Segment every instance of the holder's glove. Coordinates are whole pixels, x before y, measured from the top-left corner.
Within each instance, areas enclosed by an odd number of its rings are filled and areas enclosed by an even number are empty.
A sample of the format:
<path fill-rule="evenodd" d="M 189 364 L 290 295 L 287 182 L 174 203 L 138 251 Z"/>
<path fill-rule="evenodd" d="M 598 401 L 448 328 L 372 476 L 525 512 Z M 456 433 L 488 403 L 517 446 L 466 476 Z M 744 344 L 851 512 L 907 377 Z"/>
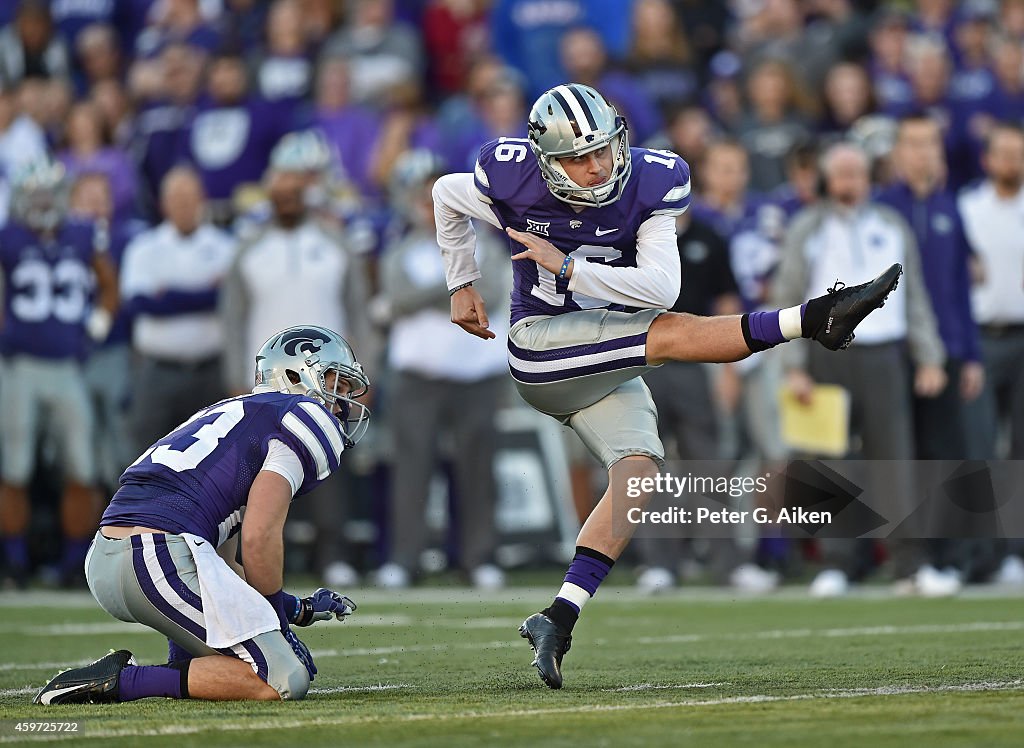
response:
<path fill-rule="evenodd" d="M 343 621 L 349 615 L 357 609 L 355 602 L 348 597 L 325 588 L 319 588 L 310 596 L 299 600 L 298 611 L 290 620 L 294 625 L 304 627 L 318 621 L 328 620 L 333 617 Z"/>

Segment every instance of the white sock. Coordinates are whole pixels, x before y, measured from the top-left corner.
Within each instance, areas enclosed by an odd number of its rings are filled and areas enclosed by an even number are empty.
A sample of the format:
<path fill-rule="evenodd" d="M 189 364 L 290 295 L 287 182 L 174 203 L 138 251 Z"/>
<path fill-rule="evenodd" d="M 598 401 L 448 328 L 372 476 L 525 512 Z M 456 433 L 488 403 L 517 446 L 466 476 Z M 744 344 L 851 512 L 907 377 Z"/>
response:
<path fill-rule="evenodd" d="M 583 588 L 571 582 L 564 582 L 555 598 L 561 598 L 576 607 L 581 611 L 585 605 L 591 598 L 590 594 Z"/>
<path fill-rule="evenodd" d="M 788 340 L 798 339 L 802 337 L 802 305 L 779 310 L 779 324 L 782 335 Z"/>

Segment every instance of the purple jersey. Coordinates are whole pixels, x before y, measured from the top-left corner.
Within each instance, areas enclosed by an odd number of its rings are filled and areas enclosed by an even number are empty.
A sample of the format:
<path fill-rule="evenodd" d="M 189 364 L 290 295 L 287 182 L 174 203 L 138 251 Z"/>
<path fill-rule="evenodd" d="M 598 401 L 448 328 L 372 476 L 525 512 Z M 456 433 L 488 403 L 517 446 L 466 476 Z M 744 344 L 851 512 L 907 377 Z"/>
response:
<path fill-rule="evenodd" d="M 91 223 L 70 220 L 63 223 L 52 237 L 45 238 L 16 222 L 8 223 L 0 232 L 0 264 L 3 273 L 4 315 L 0 338 L 0 351 L 5 355 L 21 354 L 52 359 L 83 358 L 89 346 L 84 322 L 90 310 L 90 295 L 93 283 L 92 264 L 95 252 L 95 229 Z"/>
<path fill-rule="evenodd" d="M 339 421 L 318 402 L 304 396 L 267 392 L 227 399 L 202 410 L 151 447 L 121 475 L 119 488 L 103 515 L 100 525 L 143 526 L 178 534 L 192 533 L 219 545 L 236 532 L 242 520 L 251 486 L 266 460 L 269 442 L 275 438 L 291 449 L 301 461 L 304 477 L 296 494 L 305 494 L 338 468 L 344 442 Z"/>
<path fill-rule="evenodd" d="M 576 261 L 598 262 L 619 267 L 637 267 L 637 233 L 641 224 L 655 214 L 678 215 L 689 205 L 689 167 L 683 159 L 671 152 L 631 148 L 632 172 L 618 201 L 602 207 L 590 207 L 578 211 L 551 194 L 525 139 L 500 138 L 483 145 L 475 170 L 475 185 L 489 201 L 492 210 L 503 228 L 509 227 L 543 236 L 562 251 L 573 255 Z M 560 280 L 534 262 L 515 262 L 511 303 L 511 323 L 535 315 L 554 315 L 583 309 L 604 308 L 620 310 L 624 307 L 567 290 L 568 280 Z M 511 254 L 517 254 L 523 247 L 509 239 Z"/>
<path fill-rule="evenodd" d="M 267 167 L 270 152 L 280 138 L 290 128 L 290 111 L 288 107 L 273 106 L 259 100 L 253 99 L 234 106 L 222 106 L 207 102 L 199 106 L 192 122 L 187 140 L 189 158 L 199 171 L 209 198 L 216 200 L 229 199 L 238 185 L 259 182 Z"/>

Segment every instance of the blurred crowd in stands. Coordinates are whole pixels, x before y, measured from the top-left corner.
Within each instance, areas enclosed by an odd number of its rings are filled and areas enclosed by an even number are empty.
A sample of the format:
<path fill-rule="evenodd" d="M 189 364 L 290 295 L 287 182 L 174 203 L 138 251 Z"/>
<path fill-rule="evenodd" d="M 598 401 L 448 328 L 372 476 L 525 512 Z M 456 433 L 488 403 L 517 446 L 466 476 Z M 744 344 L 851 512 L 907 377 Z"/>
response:
<path fill-rule="evenodd" d="M 794 345 L 730 366 L 669 365 L 649 376 L 670 458 L 773 464 L 791 457 L 780 437 L 776 392 L 782 387 L 807 400 L 814 382 L 840 383 L 850 391 L 854 454 L 870 459 L 1023 459 L 1024 437 L 1024 0 L 922 0 L 890 3 L 816 0 L 16 0 L 0 3 L 0 225 L 4 288 L 1 452 L 5 455 L 0 517 L 6 583 L 22 586 L 34 576 L 74 586 L 99 507 L 128 462 L 201 406 L 252 387 L 252 354 L 273 331 L 308 322 L 338 330 L 351 342 L 373 381 L 374 432 L 306 503 L 310 538 L 297 529 L 290 540 L 311 550 L 294 563 L 338 586 L 364 579 L 398 589 L 420 580 L 429 539 L 422 513 L 435 472 L 451 482 L 453 525 L 447 563 L 478 587 L 501 587 L 505 576 L 495 552 L 497 410 L 516 406 L 501 341 L 510 272 L 506 242 L 482 228 L 480 255 L 497 343 L 473 339 L 448 322 L 448 295 L 433 232 L 430 185 L 442 173 L 472 170 L 479 146 L 497 136 L 525 137 L 529 104 L 549 86 L 571 80 L 597 87 L 628 118 L 631 145 L 676 151 L 692 165 L 694 200 L 677 226 L 684 279 L 676 309 L 701 315 L 796 304 L 843 277 L 882 267 L 893 242 L 909 247 L 905 302 L 834 358 Z M 953 595 L 963 583 L 995 580 L 1024 585 L 1024 564 L 1016 541 L 800 542 L 768 537 L 754 543 L 641 541 L 634 553 L 640 588 L 656 592 L 697 577 L 757 591 L 815 573 L 811 591 L 826 597 L 880 572 L 908 593 Z M 55 206 L 61 224 L 90 226 L 94 253 L 42 268 L 17 228 Z M 599 475 L 568 431 L 573 506 L 583 518 L 600 493 Z M 61 328 L 26 344 L 19 323 L 41 332 L 54 314 Z M 117 313 L 106 321 L 89 308 L 114 307 L 109 274 L 116 273 Z M 908 493 L 899 475 L 884 490 Z"/>

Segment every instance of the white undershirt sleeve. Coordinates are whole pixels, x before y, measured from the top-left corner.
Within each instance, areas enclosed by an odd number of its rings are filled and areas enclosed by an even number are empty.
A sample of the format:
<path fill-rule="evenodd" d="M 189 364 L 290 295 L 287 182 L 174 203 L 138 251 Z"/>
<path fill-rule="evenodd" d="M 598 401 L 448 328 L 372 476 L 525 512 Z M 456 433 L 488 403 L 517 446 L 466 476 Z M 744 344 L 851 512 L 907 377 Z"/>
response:
<path fill-rule="evenodd" d="M 451 289 L 482 277 L 475 259 L 476 237 L 470 218 L 477 218 L 500 228 L 500 223 L 475 184 L 473 174 L 467 173 L 458 173 L 440 177 L 435 183 L 432 191 L 436 228 L 437 241 L 444 261 L 447 285 Z"/>
<path fill-rule="evenodd" d="M 279 474 L 287 480 L 291 487 L 293 497 L 303 482 L 304 474 L 301 462 L 293 450 L 279 440 L 273 438 L 268 445 L 267 456 L 261 469 Z"/>
<path fill-rule="evenodd" d="M 613 303 L 636 307 L 663 309 L 672 307 L 680 294 L 681 278 L 681 263 L 678 251 L 674 215 L 653 215 L 642 223 L 637 232 L 637 267 L 615 267 L 583 261 L 575 261 L 568 286 L 569 290 Z"/>

